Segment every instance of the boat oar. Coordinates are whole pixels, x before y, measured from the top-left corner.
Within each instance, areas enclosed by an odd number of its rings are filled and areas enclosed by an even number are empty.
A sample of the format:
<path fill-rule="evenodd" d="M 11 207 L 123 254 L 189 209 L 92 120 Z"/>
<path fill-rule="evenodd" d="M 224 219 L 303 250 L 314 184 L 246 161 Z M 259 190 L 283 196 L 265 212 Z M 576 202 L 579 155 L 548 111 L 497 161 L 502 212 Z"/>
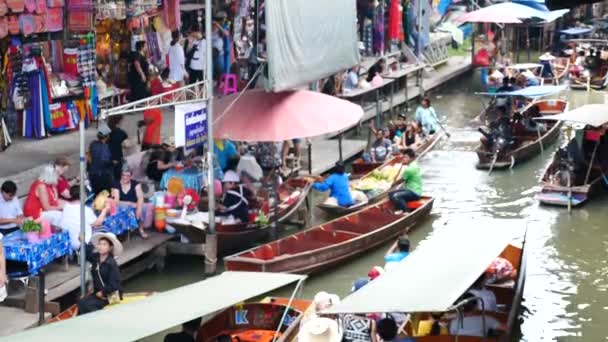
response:
<path fill-rule="evenodd" d="M 492 171 L 494 167 L 496 162 L 497 162 L 498 155 L 499 154 L 495 153 L 492 160 L 490 167 L 488 171 L 488 175 L 491 174 Z"/>
<path fill-rule="evenodd" d="M 451 135 L 445 128 L 437 117 L 435 113 L 433 112 L 431 112 L 431 113 L 441 129 L 442 129 L 448 138 L 452 137 L 451 136 Z"/>

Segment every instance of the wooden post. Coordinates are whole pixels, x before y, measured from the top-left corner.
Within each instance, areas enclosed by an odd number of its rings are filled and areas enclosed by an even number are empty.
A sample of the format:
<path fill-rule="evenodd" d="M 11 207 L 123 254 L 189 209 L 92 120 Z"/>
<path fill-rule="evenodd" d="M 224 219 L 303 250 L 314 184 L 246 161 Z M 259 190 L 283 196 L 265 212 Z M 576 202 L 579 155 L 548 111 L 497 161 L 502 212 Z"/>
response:
<path fill-rule="evenodd" d="M 307 150 L 308 164 L 308 169 L 309 175 L 312 175 L 312 143 L 309 143 L 308 146 Z"/>
<path fill-rule="evenodd" d="M 205 247 L 205 274 L 215 274 L 217 265 L 217 234 L 206 234 Z"/>
<path fill-rule="evenodd" d="M 391 116 L 394 115 L 394 107 L 393 109 L 394 103 L 395 83 L 398 81 L 396 80 L 394 80 L 391 84 L 390 104 L 390 112 Z"/>
<path fill-rule="evenodd" d="M 376 104 L 376 127 L 380 127 L 380 117 L 382 110 L 380 100 L 380 90 L 379 88 L 375 90 Z"/>
<path fill-rule="evenodd" d="M 405 97 L 405 111 L 408 112 L 409 110 L 409 102 L 408 85 L 408 76 L 406 73 L 405 78 L 405 85 L 404 89 Z"/>
<path fill-rule="evenodd" d="M 39 325 L 40 325 L 44 324 L 45 318 L 45 273 L 44 269 L 40 269 L 39 272 L 39 276 L 38 297 Z"/>
<path fill-rule="evenodd" d="M 338 137 L 338 141 L 339 157 L 339 161 L 342 162 L 343 162 L 343 152 L 342 147 L 343 133 L 340 133 Z"/>

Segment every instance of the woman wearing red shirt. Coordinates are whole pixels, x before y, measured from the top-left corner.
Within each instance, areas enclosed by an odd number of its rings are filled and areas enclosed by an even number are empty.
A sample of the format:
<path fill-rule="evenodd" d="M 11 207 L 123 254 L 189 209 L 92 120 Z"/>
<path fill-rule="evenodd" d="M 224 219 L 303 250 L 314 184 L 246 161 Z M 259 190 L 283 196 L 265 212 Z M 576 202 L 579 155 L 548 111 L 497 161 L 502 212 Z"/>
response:
<path fill-rule="evenodd" d="M 60 199 L 57 190 L 58 175 L 53 165 L 47 165 L 44 168 L 39 179 L 32 184 L 29 190 L 27 198 L 24 205 L 24 216 L 36 219 L 43 218 L 53 225 L 57 225 L 61 217 L 61 211 L 65 202 Z"/>

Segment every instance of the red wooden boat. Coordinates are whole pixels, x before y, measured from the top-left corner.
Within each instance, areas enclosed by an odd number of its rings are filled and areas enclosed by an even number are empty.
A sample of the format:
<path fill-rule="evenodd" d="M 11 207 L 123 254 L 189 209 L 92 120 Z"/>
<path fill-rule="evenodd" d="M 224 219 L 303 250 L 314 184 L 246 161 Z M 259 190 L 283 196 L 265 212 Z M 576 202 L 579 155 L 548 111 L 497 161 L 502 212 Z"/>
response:
<path fill-rule="evenodd" d="M 276 341 L 281 342 L 292 341 L 297 336 L 301 319 L 312 303 L 311 301 L 294 299 L 288 308 L 289 298 L 269 298 L 261 302 L 247 303 L 228 308 L 204 323 L 200 328 L 197 334 L 197 342 L 215 342 L 218 336 L 227 335 L 231 337 L 233 341 L 252 342 L 273 342 L 276 331 L 286 310 L 287 314 L 281 325 Z"/>
<path fill-rule="evenodd" d="M 271 224 L 244 223 L 230 224 L 229 225 L 218 223 L 216 225 L 218 252 L 221 255 L 237 252 L 249 247 L 256 242 L 268 239 L 270 232 Z M 282 222 L 288 219 L 303 205 L 312 186 L 312 180 L 305 178 L 292 178 L 283 183 L 279 188 L 278 221 Z M 175 228 L 178 232 L 186 236 L 191 243 L 199 243 L 201 244 L 205 242 L 205 227 L 201 225 L 185 223 L 178 220 L 172 220 L 169 224 Z M 255 211 L 260 211 L 264 205 L 265 201 L 261 200 L 251 204 Z M 270 213 L 268 217 L 270 223 L 273 219 L 272 208 L 270 208 Z"/>
<path fill-rule="evenodd" d="M 366 163 L 361 157 L 352 163 L 352 167 L 351 178 L 356 179 L 361 178 L 372 173 L 375 170 L 380 168 L 388 163 L 393 158 L 388 159 L 383 162 Z M 411 145 L 411 148 L 415 151 L 417 156 L 420 157 L 422 156 L 432 149 L 442 136 L 442 131 L 435 134 L 421 138 L 417 135 L 417 140 L 415 144 Z"/>
<path fill-rule="evenodd" d="M 430 213 L 434 199 L 430 197 L 424 197 L 419 201 L 409 203 L 413 211 L 397 215 L 391 202 L 387 199 L 359 211 L 273 242 L 224 258 L 226 270 L 273 272 L 283 272 L 307 274 L 322 270 L 362 253 L 391 239 L 411 229 L 422 219 Z"/>
<path fill-rule="evenodd" d="M 142 300 L 154 294 L 154 292 L 143 292 L 139 293 L 124 293 L 122 301 L 119 303 L 106 306 L 104 309 L 111 308 L 118 305 L 126 304 Z M 75 317 L 78 315 L 78 305 L 74 304 L 67 309 L 60 313 L 56 316 L 48 319 L 46 323 L 52 323 L 61 321 Z"/>

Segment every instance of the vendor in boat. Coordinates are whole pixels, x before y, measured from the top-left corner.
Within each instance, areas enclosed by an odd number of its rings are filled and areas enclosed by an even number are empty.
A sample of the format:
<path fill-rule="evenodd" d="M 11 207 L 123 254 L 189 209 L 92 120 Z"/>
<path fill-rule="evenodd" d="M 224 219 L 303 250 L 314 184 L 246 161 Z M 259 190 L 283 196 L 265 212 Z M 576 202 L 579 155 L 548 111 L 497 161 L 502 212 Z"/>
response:
<path fill-rule="evenodd" d="M 496 295 L 490 290 L 485 286 L 487 281 L 486 275 L 485 271 L 476 281 L 468 292 L 478 298 L 479 298 L 477 308 L 477 310 L 481 311 L 485 311 L 494 312 L 498 311 L 497 306 L 497 302 Z"/>
<path fill-rule="evenodd" d="M 436 113 L 434 109 L 431 105 L 430 99 L 426 97 L 422 99 L 421 104 L 417 109 L 415 113 L 415 120 L 419 128 L 425 136 L 434 134 L 439 128 L 438 119 Z"/>
<path fill-rule="evenodd" d="M 91 275 L 93 282 L 93 292 L 80 300 L 78 304 L 78 315 L 84 314 L 102 309 L 107 305 L 119 302 L 122 298 L 122 291 L 120 273 L 119 267 L 114 257 L 121 254 L 123 249 L 122 245 L 113 233 L 96 233 L 91 240 L 97 251 L 87 256 L 87 260 L 92 264 L 91 269 Z"/>
<path fill-rule="evenodd" d="M 187 322 L 183 323 L 181 332 L 171 333 L 165 336 L 163 342 L 192 342 L 196 341 L 197 333 L 201 326 L 202 318 L 200 317 Z"/>
<path fill-rule="evenodd" d="M 550 52 L 545 52 L 544 54 L 539 57 L 540 64 L 543 65 L 542 72 L 541 76 L 544 78 L 556 78 L 555 71 L 554 73 L 552 62 L 555 58 L 556 57 L 552 56 Z"/>
<path fill-rule="evenodd" d="M 537 133 L 535 132 L 546 133 L 547 129 L 546 125 L 535 120 L 535 118 L 538 118 L 542 116 L 540 109 L 538 105 L 532 105 L 524 114 L 523 119 L 523 123 L 524 127 L 527 132 L 532 132 Z"/>
<path fill-rule="evenodd" d="M 374 133 L 376 138 L 371 147 L 369 152 L 363 153 L 363 158 L 366 163 L 370 163 L 383 162 L 390 154 L 392 149 L 392 145 L 391 140 L 387 139 L 385 131 L 381 129 L 376 130 L 371 124 L 370 128 Z"/>
<path fill-rule="evenodd" d="M 349 185 L 349 177 L 346 173 L 344 163 L 342 162 L 337 162 L 335 168 L 335 172 L 332 174 L 322 182 L 315 182 L 312 186 L 312 188 L 318 191 L 324 192 L 330 190 L 330 197 L 335 198 L 339 207 L 348 207 L 354 204 Z"/>
<path fill-rule="evenodd" d="M 403 163 L 406 165 L 403 169 L 403 182 L 404 180 L 403 188 L 390 192 L 389 197 L 396 209 L 395 214 L 399 215 L 407 210 L 407 202 L 416 201 L 420 199 L 422 194 L 422 173 L 418 164 L 415 160 L 416 156 L 415 152 L 411 149 L 407 149 L 403 151 Z"/>
<path fill-rule="evenodd" d="M 240 179 L 237 173 L 229 170 L 224 175 L 223 182 L 222 180 L 224 193 L 222 203 L 218 207 L 218 211 L 216 214 L 219 216 L 231 216 L 243 223 L 249 223 L 249 202 L 253 195 L 250 190 L 240 184 Z"/>

